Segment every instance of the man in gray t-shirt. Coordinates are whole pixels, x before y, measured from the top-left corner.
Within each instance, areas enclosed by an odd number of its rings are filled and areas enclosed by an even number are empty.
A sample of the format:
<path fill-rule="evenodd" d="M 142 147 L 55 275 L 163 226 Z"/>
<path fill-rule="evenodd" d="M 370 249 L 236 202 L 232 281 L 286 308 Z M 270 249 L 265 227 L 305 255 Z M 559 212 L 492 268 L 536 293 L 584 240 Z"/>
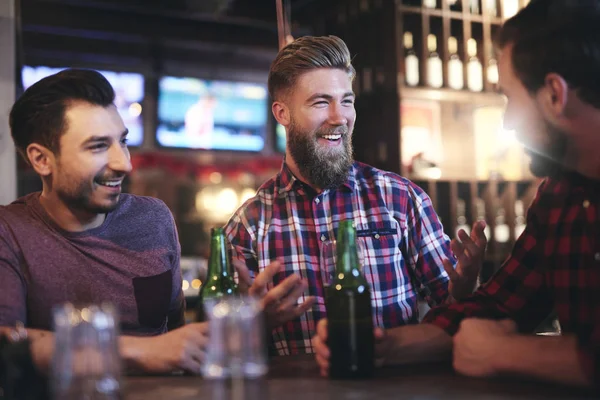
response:
<path fill-rule="evenodd" d="M 114 104 L 115 92 L 103 75 L 93 70 L 64 70 L 43 79 L 30 87 L 15 103 L 10 114 L 11 134 L 18 150 L 42 180 L 42 192 L 28 195 L 0 209 L 0 333 L 6 333 L 18 320 L 24 323 L 32 340 L 33 357 L 39 368 L 46 368 L 53 352 L 53 336 L 51 332 L 51 308 L 66 301 L 81 303 L 111 301 L 119 309 L 121 330 L 119 349 L 127 366 L 155 374 L 180 369 L 199 373 L 208 334 L 207 323 L 186 325 L 183 318 L 184 300 L 181 285 L 180 250 L 174 222 L 170 212 L 161 200 L 120 193 L 123 180 L 131 170 L 130 157 L 126 142 L 127 130 Z"/>
<path fill-rule="evenodd" d="M 183 325 L 184 302 L 181 287 L 182 281 L 179 266 L 179 250 L 175 227 L 170 212 L 161 200 L 151 198 L 121 194 L 116 208 L 107 214 L 102 225 L 82 232 L 70 232 L 63 229 L 51 218 L 40 203 L 40 192 L 23 197 L 6 207 L 0 206 L 0 325 L 13 326 L 19 320 L 30 328 L 51 330 L 51 309 L 55 305 L 70 301 L 86 303 L 114 302 L 118 307 L 121 320 L 121 332 L 132 336 L 165 334 L 168 326 L 173 329 Z"/>

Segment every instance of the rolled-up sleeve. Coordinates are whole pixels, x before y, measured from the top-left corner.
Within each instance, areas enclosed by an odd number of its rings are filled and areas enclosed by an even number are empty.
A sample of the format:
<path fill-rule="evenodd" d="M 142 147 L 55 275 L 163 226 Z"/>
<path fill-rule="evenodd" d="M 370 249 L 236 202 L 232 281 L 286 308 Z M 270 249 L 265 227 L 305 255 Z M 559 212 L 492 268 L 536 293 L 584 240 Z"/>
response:
<path fill-rule="evenodd" d="M 452 254 L 450 247 L 450 238 L 443 232 L 443 227 L 428 195 L 419 187 L 411 183 L 408 188 L 409 194 L 406 208 L 407 218 L 406 241 L 408 245 L 407 251 L 409 267 L 413 268 L 415 274 L 430 305 L 433 306 L 444 303 L 448 296 L 448 290 L 449 278 L 443 267 L 443 260 L 450 260 L 455 267 L 456 261 Z"/>

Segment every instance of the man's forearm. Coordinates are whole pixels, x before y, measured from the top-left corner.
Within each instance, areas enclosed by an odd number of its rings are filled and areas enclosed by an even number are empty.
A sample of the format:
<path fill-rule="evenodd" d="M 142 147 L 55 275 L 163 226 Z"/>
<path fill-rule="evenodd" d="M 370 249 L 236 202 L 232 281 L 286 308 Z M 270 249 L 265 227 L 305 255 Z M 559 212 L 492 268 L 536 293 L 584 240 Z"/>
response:
<path fill-rule="evenodd" d="M 592 381 L 581 364 L 576 337 L 572 336 L 552 337 L 541 337 L 517 335 L 504 339 L 497 348 L 497 355 L 494 359 L 496 363 L 495 369 L 500 373 L 523 376 L 527 376 L 542 380 L 557 382 L 570 385 L 588 387 L 592 385 Z"/>
<path fill-rule="evenodd" d="M 420 324 L 404 326 L 387 330 L 386 334 L 390 336 L 392 340 L 392 347 L 389 355 L 386 359 L 385 363 L 389 365 L 408 364 L 449 360 L 452 352 L 452 338 L 447 333 L 437 326 L 430 324 Z"/>
<path fill-rule="evenodd" d="M 42 373 L 47 373 L 49 370 L 54 350 L 54 333 L 50 331 L 39 330 L 35 329 L 27 329 L 27 334 L 31 344 L 32 357 L 35 365 Z M 129 369 L 140 370 L 144 370 L 144 360 L 147 355 L 145 349 L 148 345 L 147 341 L 152 339 L 144 337 L 121 336 L 119 339 L 119 353 L 124 363 L 124 367 Z M 0 333 L 8 335 L 12 332 L 13 328 L 9 327 L 0 327 Z"/>

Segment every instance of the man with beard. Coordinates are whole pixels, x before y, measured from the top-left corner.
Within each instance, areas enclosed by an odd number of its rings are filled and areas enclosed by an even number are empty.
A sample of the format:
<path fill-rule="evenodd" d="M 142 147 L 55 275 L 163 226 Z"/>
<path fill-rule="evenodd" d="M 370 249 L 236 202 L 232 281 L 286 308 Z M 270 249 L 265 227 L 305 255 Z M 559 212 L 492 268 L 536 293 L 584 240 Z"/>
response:
<path fill-rule="evenodd" d="M 325 316 L 322 251 L 325 244 L 334 241 L 339 221 L 353 219 L 364 253 L 364 274 L 371 284 L 374 320 L 377 326 L 388 328 L 418 322 L 417 299 L 422 288 L 431 305 L 446 303 L 473 293 L 486 241 L 483 233 L 484 223 L 475 224 L 471 238 L 462 230 L 460 241 L 449 241 L 427 195 L 413 183 L 395 174 L 353 161 L 351 139 L 356 116 L 352 83 L 355 73 L 348 48 L 339 37 L 302 37 L 282 49 L 271 66 L 268 82 L 274 117 L 287 131 L 287 149 L 281 172 L 262 185 L 255 197 L 246 202 L 233 216 L 226 227 L 226 232 L 242 265 L 238 267 L 242 284 L 252 294 L 263 297 L 271 335 L 271 352 L 282 355 L 314 352 L 310 341 L 317 321 Z"/>
<path fill-rule="evenodd" d="M 421 325 L 388 330 L 381 345 L 386 356 L 382 362 L 389 364 L 420 362 L 453 357 L 454 368 L 461 374 L 480 377 L 513 375 L 579 386 L 600 385 L 600 156 L 600 80 L 597 75 L 600 68 L 600 4 L 595 0 L 535 0 L 503 25 L 498 39 L 500 85 L 507 97 L 505 124 L 508 129 L 515 129 L 532 156 L 532 171 L 546 178 L 528 212 L 526 229 L 516 243 L 511 255 L 494 277 L 468 298 L 450 305 L 443 305 L 430 311 Z M 554 308 L 563 331 L 561 337 L 534 336 L 530 333 Z M 328 373 L 328 357 L 326 321 L 321 321 L 314 341 L 318 362 L 324 375 Z"/>
<path fill-rule="evenodd" d="M 33 355 L 38 367 L 46 368 L 53 352 L 52 307 L 67 302 L 86 304 L 109 301 L 116 305 L 120 318 L 120 351 L 128 366 L 145 371 L 159 373 L 179 369 L 199 372 L 207 333 L 207 324 L 184 325 L 184 307 L 178 238 L 171 213 L 161 200 L 120 193 L 122 182 L 131 169 L 130 157 L 127 145 L 127 130 L 114 104 L 115 94 L 109 82 L 98 72 L 87 70 L 66 70 L 41 80 L 29 88 L 15 103 L 10 114 L 10 128 L 16 147 L 42 180 L 43 191 L 22 197 L 9 205 L 0 207 L 0 330 L 7 332 L 19 322 L 25 325 L 32 342 Z"/>

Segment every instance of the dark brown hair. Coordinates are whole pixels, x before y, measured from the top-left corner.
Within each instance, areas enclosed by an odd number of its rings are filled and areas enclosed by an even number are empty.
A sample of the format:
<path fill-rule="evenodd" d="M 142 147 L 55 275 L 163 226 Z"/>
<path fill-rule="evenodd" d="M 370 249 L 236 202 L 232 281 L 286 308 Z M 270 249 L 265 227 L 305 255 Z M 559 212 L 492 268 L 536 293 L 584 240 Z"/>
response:
<path fill-rule="evenodd" d="M 103 75 L 93 70 L 79 69 L 68 69 L 42 79 L 28 88 L 12 107 L 9 118 L 9 123 L 12 137 L 16 147 L 27 162 L 29 162 L 26 152 L 27 147 L 32 143 L 39 143 L 58 155 L 60 150 L 59 141 L 61 136 L 66 130 L 65 112 L 70 104 L 75 101 L 81 101 L 100 106 L 106 107 L 114 103 L 115 93 L 111 85 Z"/>
<path fill-rule="evenodd" d="M 600 2 L 596 0 L 533 0 L 516 15 L 505 22 L 496 39 L 496 43 L 500 49 L 512 44 L 512 64 L 516 75 L 530 92 L 534 93 L 544 85 L 545 77 L 550 73 L 557 73 L 564 78 L 571 88 L 576 90 L 581 99 L 600 109 Z"/>
<path fill-rule="evenodd" d="M 268 80 L 268 89 L 272 100 L 277 100 L 282 93 L 287 91 L 293 87 L 299 76 L 308 71 L 321 68 L 330 68 L 339 69 L 347 72 L 353 81 L 356 72 L 352 65 L 350 52 L 344 41 L 336 36 L 324 36 L 318 37 L 306 36 L 297 39 L 283 48 L 279 53 L 271 65 Z"/>

